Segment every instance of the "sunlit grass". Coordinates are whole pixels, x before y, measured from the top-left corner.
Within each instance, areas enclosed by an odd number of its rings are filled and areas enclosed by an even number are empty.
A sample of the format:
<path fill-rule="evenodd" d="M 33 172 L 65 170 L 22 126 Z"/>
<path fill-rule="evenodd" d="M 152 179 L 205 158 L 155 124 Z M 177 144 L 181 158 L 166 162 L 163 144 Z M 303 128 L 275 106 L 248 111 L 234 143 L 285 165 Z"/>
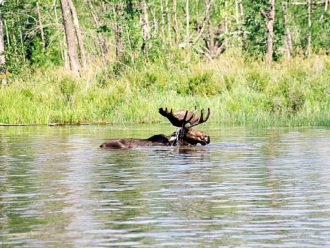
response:
<path fill-rule="evenodd" d="M 282 61 L 269 65 L 261 61 L 253 60 L 246 60 L 242 57 L 233 55 L 229 56 L 224 55 L 217 60 L 210 62 L 184 58 L 175 62 L 169 61 L 147 61 L 137 69 L 130 67 L 121 68 L 112 64 L 107 67 L 96 65 L 84 73 L 80 79 L 74 79 L 61 68 L 45 71 L 38 71 L 31 75 L 11 80 L 8 87 L 0 89 L 0 123 L 48 124 L 53 123 L 149 123 L 166 121 L 158 113 L 158 107 L 168 106 L 174 109 L 190 108 L 211 108 L 212 115 L 209 121 L 221 125 L 267 126 L 330 126 L 330 120 L 330 58 L 325 56 L 316 56 L 309 59 L 297 58 L 290 61 Z"/>

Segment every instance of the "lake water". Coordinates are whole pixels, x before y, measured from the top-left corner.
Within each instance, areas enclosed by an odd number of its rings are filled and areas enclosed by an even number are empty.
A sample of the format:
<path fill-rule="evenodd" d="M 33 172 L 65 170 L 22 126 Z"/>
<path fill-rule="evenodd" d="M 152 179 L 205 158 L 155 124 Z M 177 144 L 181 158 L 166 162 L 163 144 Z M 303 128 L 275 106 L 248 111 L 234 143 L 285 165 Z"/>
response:
<path fill-rule="evenodd" d="M 0 247 L 9 247 L 165 247 L 330 247 L 330 129 L 321 128 L 275 129 L 222 128 L 212 125 L 201 126 L 211 135 L 211 145 L 189 149 L 180 149 L 172 147 L 158 147 L 129 150 L 102 150 L 98 146 L 108 138 L 130 137 L 141 138 L 160 133 L 170 134 L 173 130 L 166 124 L 146 126 L 16 127 L 0 127 Z"/>

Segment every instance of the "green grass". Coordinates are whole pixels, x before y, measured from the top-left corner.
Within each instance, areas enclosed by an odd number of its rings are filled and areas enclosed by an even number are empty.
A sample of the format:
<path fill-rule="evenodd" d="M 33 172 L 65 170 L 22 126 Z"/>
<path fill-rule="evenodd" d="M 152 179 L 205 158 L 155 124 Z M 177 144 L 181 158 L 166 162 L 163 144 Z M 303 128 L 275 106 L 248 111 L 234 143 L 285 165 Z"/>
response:
<path fill-rule="evenodd" d="M 241 56 L 228 55 L 211 62 L 188 58 L 149 62 L 147 60 L 137 68 L 112 64 L 106 67 L 93 66 L 89 71 L 84 72 L 81 79 L 74 79 L 60 68 L 44 71 L 38 71 L 31 75 L 18 78 L 12 78 L 8 87 L 0 89 L 0 123 L 15 124 L 21 123 L 28 124 L 71 123 L 149 123 L 165 121 L 158 113 L 158 108 L 166 106 L 175 109 L 190 108 L 205 108 L 210 107 L 212 112 L 210 122 L 226 125 L 269 126 L 330 126 L 330 57 L 324 56 L 316 56 L 309 59 L 297 58 L 290 61 L 283 61 L 277 62 L 270 66 L 261 61 L 253 60 L 244 60 Z"/>

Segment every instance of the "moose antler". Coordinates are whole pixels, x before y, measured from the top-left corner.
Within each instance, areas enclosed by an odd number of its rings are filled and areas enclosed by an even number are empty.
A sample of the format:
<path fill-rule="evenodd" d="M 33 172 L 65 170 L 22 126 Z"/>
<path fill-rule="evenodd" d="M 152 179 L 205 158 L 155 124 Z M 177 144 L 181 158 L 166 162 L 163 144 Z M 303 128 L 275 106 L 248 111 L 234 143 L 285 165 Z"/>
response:
<path fill-rule="evenodd" d="M 182 127 L 194 117 L 194 113 L 189 111 L 183 110 L 177 111 L 174 114 L 172 108 L 169 112 L 167 108 L 165 108 L 165 111 L 163 108 L 159 108 L 159 113 L 170 121 L 172 125 L 178 127 Z"/>
<path fill-rule="evenodd" d="M 201 124 L 205 122 L 209 119 L 210 113 L 210 108 L 208 108 L 208 111 L 206 116 L 204 119 L 204 109 L 201 110 L 201 113 L 199 118 L 195 118 L 192 120 L 190 122 L 191 127 Z"/>
<path fill-rule="evenodd" d="M 163 109 L 164 108 L 159 108 L 159 113 L 168 119 L 172 124 L 173 125 L 177 127 L 185 127 L 189 128 L 200 124 L 207 121 L 210 115 L 210 110 L 208 107 L 208 112 L 206 117 L 204 119 L 204 110 L 201 110 L 201 113 L 199 117 L 195 116 L 196 111 L 180 110 L 174 113 L 173 114 L 172 108 L 169 112 L 167 108 Z"/>

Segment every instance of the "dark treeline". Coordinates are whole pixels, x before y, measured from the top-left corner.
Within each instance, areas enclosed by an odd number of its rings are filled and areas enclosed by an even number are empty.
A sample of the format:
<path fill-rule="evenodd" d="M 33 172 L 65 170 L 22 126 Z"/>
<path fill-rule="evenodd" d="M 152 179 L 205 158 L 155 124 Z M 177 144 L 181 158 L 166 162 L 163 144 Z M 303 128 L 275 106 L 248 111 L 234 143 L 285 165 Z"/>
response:
<path fill-rule="evenodd" d="M 1 2 L 0 23 L 0 59 L 3 84 L 6 84 L 6 74 L 18 74 L 25 68 L 62 65 L 78 75 L 94 60 L 100 60 L 104 62 L 119 60 L 126 64 L 138 64 L 141 57 L 156 58 L 172 50 L 178 49 L 196 53 L 211 60 L 232 48 L 239 49 L 245 54 L 263 58 L 268 61 L 300 55 L 308 56 L 314 53 L 328 53 L 330 49 L 330 11 L 328 7 L 330 0 L 260 0 L 256 1 L 238 0 L 161 0 L 157 1 L 137 0 L 120 1 L 110 0 L 6 0 Z"/>

